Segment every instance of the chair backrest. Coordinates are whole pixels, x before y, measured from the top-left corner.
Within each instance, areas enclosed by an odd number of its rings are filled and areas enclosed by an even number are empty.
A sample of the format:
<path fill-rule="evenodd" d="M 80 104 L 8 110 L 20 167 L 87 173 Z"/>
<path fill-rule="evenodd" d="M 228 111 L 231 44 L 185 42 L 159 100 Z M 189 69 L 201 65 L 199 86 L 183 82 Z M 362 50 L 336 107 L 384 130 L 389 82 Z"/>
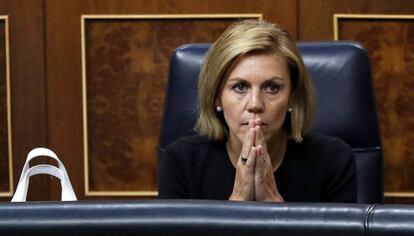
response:
<path fill-rule="evenodd" d="M 298 46 L 315 88 L 317 99 L 317 112 L 312 131 L 341 138 L 352 147 L 356 157 L 358 178 L 358 203 L 381 203 L 383 198 L 383 161 L 378 120 L 371 77 L 370 63 L 366 52 L 361 45 L 353 42 L 337 42 L 320 42 L 298 43 Z M 168 144 L 180 137 L 194 134 L 193 127 L 196 121 L 198 101 L 197 88 L 199 70 L 210 44 L 190 44 L 179 47 L 174 53 L 171 60 L 167 93 L 165 101 L 164 115 L 160 135 L 160 148 L 164 148 Z"/>

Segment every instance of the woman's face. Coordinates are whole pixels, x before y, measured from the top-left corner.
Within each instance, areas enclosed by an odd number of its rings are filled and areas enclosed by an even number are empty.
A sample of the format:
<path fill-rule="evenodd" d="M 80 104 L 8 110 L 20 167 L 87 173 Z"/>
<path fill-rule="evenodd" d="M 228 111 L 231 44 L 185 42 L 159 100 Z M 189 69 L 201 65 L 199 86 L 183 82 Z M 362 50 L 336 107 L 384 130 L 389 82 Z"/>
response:
<path fill-rule="evenodd" d="M 291 92 L 291 85 L 289 72 L 284 58 L 278 54 L 272 53 L 257 53 L 244 55 L 236 60 L 225 78 L 224 84 L 215 105 L 222 106 L 225 120 L 229 128 L 229 139 L 235 138 L 242 142 L 248 128 L 248 123 L 250 119 L 258 117 L 261 118 L 261 129 L 264 134 L 267 144 L 270 139 L 281 132 L 289 104 L 289 100 Z"/>

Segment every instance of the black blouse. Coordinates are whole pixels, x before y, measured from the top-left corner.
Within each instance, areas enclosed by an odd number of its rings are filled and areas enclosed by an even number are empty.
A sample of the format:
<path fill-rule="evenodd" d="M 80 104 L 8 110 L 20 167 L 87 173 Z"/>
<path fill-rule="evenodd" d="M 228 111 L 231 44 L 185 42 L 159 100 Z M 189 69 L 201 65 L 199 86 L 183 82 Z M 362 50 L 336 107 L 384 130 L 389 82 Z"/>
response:
<path fill-rule="evenodd" d="M 357 199 L 357 185 L 356 164 L 352 149 L 340 139 L 321 135 L 311 134 L 304 138 L 303 142 L 299 144 L 289 139 L 285 157 L 279 168 L 275 171 L 274 175 L 279 192 L 285 201 L 290 202 L 340 202 L 355 203 Z M 235 170 L 227 153 L 225 142 L 214 141 L 201 136 L 194 136 L 181 138 L 169 145 L 164 149 L 160 151 L 159 168 L 159 197 L 166 199 L 213 199 L 224 200 L 229 198 L 232 192 L 235 176 Z"/>

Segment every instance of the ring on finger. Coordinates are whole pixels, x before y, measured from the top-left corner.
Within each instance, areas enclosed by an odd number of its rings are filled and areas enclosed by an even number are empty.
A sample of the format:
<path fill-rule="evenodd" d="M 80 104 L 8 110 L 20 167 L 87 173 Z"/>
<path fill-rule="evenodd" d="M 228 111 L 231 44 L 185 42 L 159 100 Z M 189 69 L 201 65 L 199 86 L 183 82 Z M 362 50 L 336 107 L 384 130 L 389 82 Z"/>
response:
<path fill-rule="evenodd" d="M 247 161 L 247 157 L 241 156 L 241 163 L 244 165 Z"/>

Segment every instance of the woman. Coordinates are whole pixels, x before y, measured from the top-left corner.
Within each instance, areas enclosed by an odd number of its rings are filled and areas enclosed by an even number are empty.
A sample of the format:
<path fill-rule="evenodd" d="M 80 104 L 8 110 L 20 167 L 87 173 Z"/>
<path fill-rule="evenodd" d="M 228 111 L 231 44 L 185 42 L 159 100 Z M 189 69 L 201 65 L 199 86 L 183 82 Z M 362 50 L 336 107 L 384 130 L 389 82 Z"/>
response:
<path fill-rule="evenodd" d="M 312 122 L 315 106 L 315 100 L 312 86 L 297 48 L 288 33 L 277 26 L 263 21 L 244 20 L 236 23 L 229 27 L 209 49 L 199 77 L 199 114 L 196 129 L 199 135 L 181 138 L 168 146 L 161 154 L 159 166 L 159 198 L 224 199 L 246 201 L 266 201 L 281 202 L 285 201 L 318 202 L 356 202 L 357 195 L 356 166 L 351 148 L 339 139 L 307 132 Z"/>

